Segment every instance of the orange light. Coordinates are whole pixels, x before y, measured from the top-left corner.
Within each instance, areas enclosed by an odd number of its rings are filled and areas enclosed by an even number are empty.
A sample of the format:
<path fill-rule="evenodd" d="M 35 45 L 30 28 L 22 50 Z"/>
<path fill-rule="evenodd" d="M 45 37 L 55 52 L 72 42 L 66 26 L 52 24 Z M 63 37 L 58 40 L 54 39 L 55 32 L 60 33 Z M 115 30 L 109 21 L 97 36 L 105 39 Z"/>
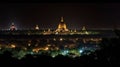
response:
<path fill-rule="evenodd" d="M 11 48 L 15 48 L 16 47 L 13 43 L 11 46 Z"/>
<path fill-rule="evenodd" d="M 44 50 L 48 50 L 50 48 L 46 47 L 45 48 Z"/>

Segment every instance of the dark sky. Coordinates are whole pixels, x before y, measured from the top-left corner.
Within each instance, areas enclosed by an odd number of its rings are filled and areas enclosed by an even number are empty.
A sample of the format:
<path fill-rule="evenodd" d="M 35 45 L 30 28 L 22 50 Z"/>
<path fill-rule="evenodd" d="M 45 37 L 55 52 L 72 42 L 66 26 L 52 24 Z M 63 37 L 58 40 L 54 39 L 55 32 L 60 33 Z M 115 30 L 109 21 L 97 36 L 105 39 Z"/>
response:
<path fill-rule="evenodd" d="M 84 25 L 88 28 L 107 28 L 120 27 L 120 3 L 0 3 L 0 28 L 4 29 L 9 28 L 9 27 L 12 22 L 14 22 L 17 27 L 20 28 L 32 28 L 37 24 L 38 24 L 40 28 L 52 28 L 56 29 L 58 24 L 60 21 L 60 17 L 62 16 L 64 17 L 64 21 L 69 29 L 74 29 L 74 28 L 78 29 L 82 27 Z"/>

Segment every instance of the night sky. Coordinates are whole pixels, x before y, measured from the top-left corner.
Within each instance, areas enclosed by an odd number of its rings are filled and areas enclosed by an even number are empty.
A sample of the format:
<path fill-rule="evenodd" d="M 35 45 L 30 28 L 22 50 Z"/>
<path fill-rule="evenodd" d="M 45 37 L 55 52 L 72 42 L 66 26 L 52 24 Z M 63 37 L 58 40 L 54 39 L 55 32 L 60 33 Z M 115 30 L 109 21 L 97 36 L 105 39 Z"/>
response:
<path fill-rule="evenodd" d="M 64 17 L 64 21 L 67 25 L 68 29 L 81 29 L 82 26 L 86 26 L 88 28 L 112 28 L 116 27 L 116 28 L 120 27 L 120 3 L 0 3 L 0 29 L 5 29 L 9 28 L 10 24 L 13 22 L 14 22 L 18 29 L 23 28 L 31 28 L 35 27 L 36 24 L 38 24 L 40 28 L 51 28 L 56 29 L 58 24 L 60 21 L 60 17 L 62 16 Z"/>

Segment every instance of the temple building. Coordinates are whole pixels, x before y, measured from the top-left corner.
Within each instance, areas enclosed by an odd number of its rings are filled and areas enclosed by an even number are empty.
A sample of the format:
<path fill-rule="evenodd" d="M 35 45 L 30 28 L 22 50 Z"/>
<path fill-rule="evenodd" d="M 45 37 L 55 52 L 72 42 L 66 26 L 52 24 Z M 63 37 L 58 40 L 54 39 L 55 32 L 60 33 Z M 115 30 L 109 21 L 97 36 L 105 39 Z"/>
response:
<path fill-rule="evenodd" d="M 89 32 L 87 31 L 85 26 L 83 26 L 82 29 L 82 33 L 85 34 L 89 34 Z"/>
<path fill-rule="evenodd" d="M 68 30 L 63 18 L 64 17 L 61 17 L 61 21 L 58 25 L 58 27 L 55 32 L 68 32 L 70 30 Z"/>
<path fill-rule="evenodd" d="M 10 29 L 11 31 L 16 30 L 18 29 L 16 27 L 13 22 L 10 27 Z"/>
<path fill-rule="evenodd" d="M 39 30 L 39 26 L 37 25 L 36 24 L 35 30 Z"/>

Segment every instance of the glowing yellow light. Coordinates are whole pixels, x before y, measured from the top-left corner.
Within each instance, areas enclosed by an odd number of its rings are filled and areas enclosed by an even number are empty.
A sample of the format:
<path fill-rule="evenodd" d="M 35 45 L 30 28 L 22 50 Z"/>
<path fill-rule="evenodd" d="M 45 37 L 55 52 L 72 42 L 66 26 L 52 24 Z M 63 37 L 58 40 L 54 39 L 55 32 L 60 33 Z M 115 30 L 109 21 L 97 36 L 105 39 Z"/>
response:
<path fill-rule="evenodd" d="M 50 44 L 47 45 L 48 47 L 52 45 Z"/>
<path fill-rule="evenodd" d="M 60 41 L 64 40 L 62 39 L 64 38 L 60 38 Z"/>
<path fill-rule="evenodd" d="M 15 48 L 16 46 L 13 44 L 11 44 L 11 48 Z"/>
<path fill-rule="evenodd" d="M 33 53 L 34 52 L 38 53 L 39 50 L 37 49 L 33 49 Z"/>
<path fill-rule="evenodd" d="M 46 47 L 45 48 L 44 50 L 48 50 L 50 48 Z"/>
<path fill-rule="evenodd" d="M 35 48 L 31 51 L 38 53 L 40 51 L 38 50 L 43 50 L 43 48 L 41 48 L 37 47 L 39 48 Z"/>
<path fill-rule="evenodd" d="M 86 30 L 85 34 L 89 34 Z"/>
<path fill-rule="evenodd" d="M 28 42 L 28 46 L 31 46 L 30 42 L 29 44 Z"/>

